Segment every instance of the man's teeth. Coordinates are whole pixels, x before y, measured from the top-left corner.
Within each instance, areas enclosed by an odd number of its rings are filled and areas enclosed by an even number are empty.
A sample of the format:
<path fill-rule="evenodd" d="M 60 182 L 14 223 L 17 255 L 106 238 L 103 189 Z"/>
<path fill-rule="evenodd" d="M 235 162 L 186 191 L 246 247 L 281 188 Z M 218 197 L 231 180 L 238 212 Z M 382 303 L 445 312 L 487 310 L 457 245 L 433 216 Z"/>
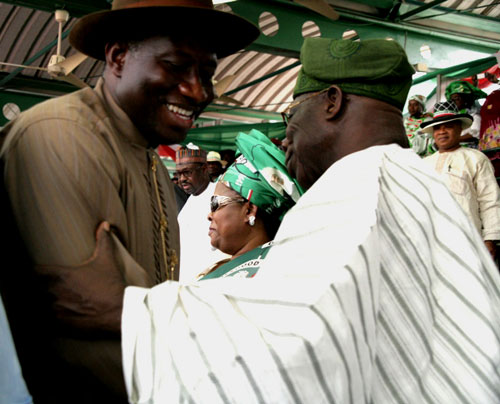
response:
<path fill-rule="evenodd" d="M 169 104 L 167 104 L 167 106 L 168 110 L 173 112 L 186 118 L 191 118 L 194 113 L 194 111 L 192 111 L 186 110 L 177 106 Z"/>

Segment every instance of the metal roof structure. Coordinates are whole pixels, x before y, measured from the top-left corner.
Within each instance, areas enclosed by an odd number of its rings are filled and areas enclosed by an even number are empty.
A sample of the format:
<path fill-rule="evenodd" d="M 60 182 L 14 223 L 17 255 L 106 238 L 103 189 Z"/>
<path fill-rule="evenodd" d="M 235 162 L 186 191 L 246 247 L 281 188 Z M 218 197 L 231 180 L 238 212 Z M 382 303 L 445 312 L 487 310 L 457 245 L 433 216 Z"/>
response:
<path fill-rule="evenodd" d="M 217 81 L 229 75 L 236 76 L 224 94 L 240 101 L 243 105 L 225 104 L 215 101 L 197 122 L 196 126 L 211 126 L 234 123 L 252 123 L 273 122 L 279 119 L 279 114 L 291 100 L 294 83 L 299 68 L 298 55 L 304 37 L 315 36 L 358 39 L 381 38 L 396 40 L 405 48 L 412 64 L 425 71 L 415 78 L 422 80 L 421 75 L 431 75 L 434 71 L 456 72 L 455 66 L 460 65 L 469 73 L 489 67 L 498 62 L 493 57 L 500 49 L 500 2 L 491 0 L 373 0 L 325 0 L 340 17 L 334 21 L 290 0 L 236 0 L 215 7 L 243 16 L 260 27 L 262 33 L 255 43 L 244 50 L 220 60 L 215 77 Z M 51 55 L 55 53 L 58 31 L 58 26 L 54 18 L 54 11 L 61 8 L 66 9 L 72 17 L 63 25 L 63 39 L 67 35 L 78 17 L 91 12 L 109 8 L 111 4 L 106 0 L 12 0 L 0 2 L 0 61 L 46 68 Z M 18 111 L 4 106 L 13 102 L 22 110 L 44 99 L 76 90 L 74 86 L 51 78 L 46 72 L 10 67 L 0 67 L 0 105 L 4 113 L 0 115 L 0 126 Z M 103 62 L 87 59 L 74 70 L 75 74 L 92 87 L 104 70 Z M 65 38 L 62 43 L 61 54 L 67 57 L 74 52 Z M 477 60 L 486 62 L 474 64 Z"/>

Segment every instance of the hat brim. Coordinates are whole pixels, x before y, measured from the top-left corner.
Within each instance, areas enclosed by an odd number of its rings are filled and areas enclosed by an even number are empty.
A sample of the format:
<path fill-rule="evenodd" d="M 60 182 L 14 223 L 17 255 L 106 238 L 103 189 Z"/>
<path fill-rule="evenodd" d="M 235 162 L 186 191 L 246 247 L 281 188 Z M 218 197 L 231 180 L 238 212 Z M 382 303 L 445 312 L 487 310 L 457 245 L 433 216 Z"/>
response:
<path fill-rule="evenodd" d="M 71 45 L 80 52 L 99 60 L 105 60 L 105 45 L 111 41 L 133 39 L 143 32 L 170 35 L 185 32 L 191 36 L 197 38 L 220 58 L 224 57 L 244 48 L 254 41 L 259 36 L 260 32 L 256 26 L 242 17 L 213 9 L 175 6 L 167 7 L 148 7 L 101 11 L 87 15 L 78 20 L 70 32 L 69 39 Z"/>
<path fill-rule="evenodd" d="M 471 115 L 467 114 L 457 114 L 453 115 L 449 115 L 438 117 L 432 120 L 424 122 L 420 125 L 422 132 L 433 134 L 433 127 L 440 124 L 453 121 L 461 121 L 462 129 L 468 128 L 473 124 L 473 119 Z"/>
<path fill-rule="evenodd" d="M 207 162 L 218 162 L 222 164 L 222 165 L 226 165 L 227 163 L 227 161 L 220 159 L 211 159 L 207 158 Z"/>

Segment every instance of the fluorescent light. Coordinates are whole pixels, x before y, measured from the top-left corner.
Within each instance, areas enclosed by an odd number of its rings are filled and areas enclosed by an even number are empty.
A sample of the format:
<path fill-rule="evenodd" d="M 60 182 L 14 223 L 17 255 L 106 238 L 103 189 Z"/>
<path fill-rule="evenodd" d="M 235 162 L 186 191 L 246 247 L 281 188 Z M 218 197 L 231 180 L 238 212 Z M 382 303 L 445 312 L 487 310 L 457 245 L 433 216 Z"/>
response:
<path fill-rule="evenodd" d="M 237 0 L 213 0 L 213 2 L 214 6 L 216 4 L 221 4 L 235 1 Z"/>

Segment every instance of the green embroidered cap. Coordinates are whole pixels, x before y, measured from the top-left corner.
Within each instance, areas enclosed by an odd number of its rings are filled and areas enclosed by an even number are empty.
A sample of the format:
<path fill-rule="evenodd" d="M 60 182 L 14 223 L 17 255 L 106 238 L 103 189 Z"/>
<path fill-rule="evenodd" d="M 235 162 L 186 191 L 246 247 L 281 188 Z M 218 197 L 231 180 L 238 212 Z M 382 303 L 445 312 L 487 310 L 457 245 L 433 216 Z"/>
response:
<path fill-rule="evenodd" d="M 445 92 L 446 99 L 449 101 L 451 100 L 451 94 L 472 94 L 474 100 L 484 98 L 486 98 L 487 94 L 467 81 L 456 81 L 449 84 L 446 89 Z"/>
<path fill-rule="evenodd" d="M 298 76 L 294 92 L 294 97 L 304 93 L 320 91 L 334 84 L 338 85 L 344 92 L 368 97 L 384 101 L 402 110 L 412 83 L 412 76 L 415 71 L 410 63 L 404 50 L 395 40 L 375 39 L 356 42 L 351 40 L 339 40 L 324 38 L 305 38 L 301 51 L 300 58 L 302 66 Z"/>
<path fill-rule="evenodd" d="M 240 133 L 236 139 L 236 144 L 238 148 L 236 160 L 228 168 L 219 180 L 221 182 L 232 189 L 264 211 L 272 215 L 279 215 L 280 221 L 286 212 L 294 205 L 303 193 L 302 187 L 287 173 L 285 162 L 285 153 L 272 143 L 270 139 L 262 133 L 256 130 L 252 130 L 248 134 Z"/>

